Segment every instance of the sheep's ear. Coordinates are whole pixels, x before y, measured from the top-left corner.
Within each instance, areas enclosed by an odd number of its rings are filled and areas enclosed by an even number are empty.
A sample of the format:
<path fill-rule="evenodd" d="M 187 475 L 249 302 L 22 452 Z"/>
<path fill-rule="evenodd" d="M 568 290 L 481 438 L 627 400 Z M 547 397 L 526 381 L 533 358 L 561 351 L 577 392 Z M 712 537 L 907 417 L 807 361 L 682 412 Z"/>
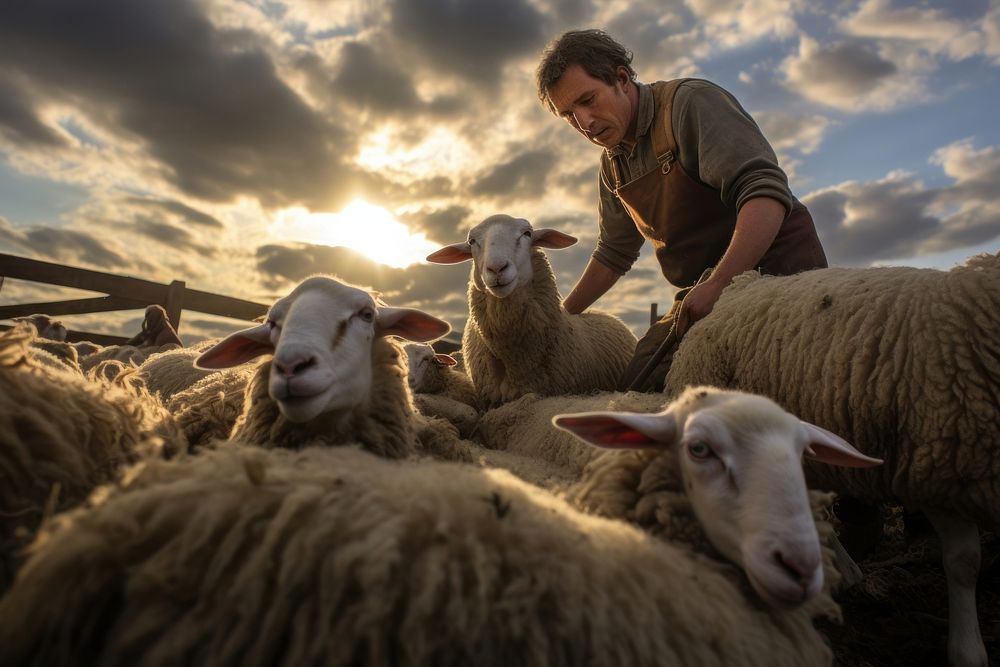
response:
<path fill-rule="evenodd" d="M 873 467 L 883 463 L 882 459 L 868 457 L 856 449 L 846 441 L 829 431 L 805 421 L 800 422 L 806 430 L 810 442 L 805 451 L 805 456 L 814 460 L 825 463 L 845 467 Z"/>
<path fill-rule="evenodd" d="M 439 338 L 449 332 L 452 327 L 448 323 L 417 309 L 405 308 L 379 307 L 377 314 L 375 332 L 377 336 L 395 335 L 404 339 L 417 342 L 426 342 Z"/>
<path fill-rule="evenodd" d="M 274 347 L 270 339 L 270 328 L 265 324 L 235 332 L 201 354 L 194 362 L 195 368 L 208 369 L 216 369 L 227 368 L 239 365 L 265 354 L 270 354 L 274 352 Z"/>
<path fill-rule="evenodd" d="M 655 414 L 622 412 L 589 412 L 554 416 L 552 422 L 555 426 L 571 433 L 582 440 L 597 447 L 616 449 L 649 448 L 657 449 L 671 447 L 676 439 L 678 429 L 674 415 L 668 412 Z"/>
<path fill-rule="evenodd" d="M 554 229 L 546 228 L 533 230 L 532 235 L 532 245 L 555 249 L 559 249 L 568 247 L 576 243 L 578 239 L 574 237 Z"/>
<path fill-rule="evenodd" d="M 457 365 L 457 361 L 452 357 L 450 355 L 441 353 L 437 353 L 434 358 L 437 363 L 447 366 L 453 366 Z"/>
<path fill-rule="evenodd" d="M 452 264 L 464 262 L 472 259 L 471 246 L 466 242 L 462 242 L 446 246 L 425 257 L 428 262 L 440 264 Z"/>

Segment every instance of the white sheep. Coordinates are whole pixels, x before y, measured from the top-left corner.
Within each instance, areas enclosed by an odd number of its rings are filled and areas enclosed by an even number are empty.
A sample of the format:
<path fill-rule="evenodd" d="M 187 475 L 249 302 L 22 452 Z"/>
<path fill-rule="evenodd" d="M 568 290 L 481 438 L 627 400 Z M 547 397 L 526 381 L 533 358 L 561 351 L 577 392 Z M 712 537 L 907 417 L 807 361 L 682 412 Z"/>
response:
<path fill-rule="evenodd" d="M 630 452 L 607 455 L 587 468 L 579 487 L 570 494 L 576 502 L 601 514 L 636 520 L 635 508 L 642 496 L 671 489 L 681 492 L 681 505 L 670 510 L 664 520 L 655 522 L 657 531 L 675 538 L 671 514 L 690 506 L 709 542 L 725 557 L 742 568 L 760 597 L 772 604 L 786 604 L 811 597 L 824 583 L 820 544 L 802 469 L 803 456 L 828 464 L 857 467 L 878 466 L 882 461 L 864 456 L 840 437 L 791 415 L 765 396 L 693 386 L 657 413 L 606 411 L 559 415 L 552 423 L 599 447 L 628 450 L 643 448 L 659 450 L 660 456 L 635 456 Z"/>
<path fill-rule="evenodd" d="M 38 339 L 45 339 L 55 341 L 65 342 L 68 334 L 67 329 L 61 321 L 52 319 L 52 317 L 46 314 L 34 314 L 30 316 L 13 318 L 13 321 L 17 323 L 23 322 L 31 325 L 36 330 Z"/>
<path fill-rule="evenodd" d="M 894 502 L 925 512 L 941 537 L 949 600 L 949 662 L 958 666 L 988 664 L 976 616 L 975 585 L 981 557 L 977 523 L 996 531 L 1000 525 L 1000 255 L 980 255 L 949 271 L 903 267 L 822 269 L 785 277 L 741 276 L 723 292 L 712 313 L 691 328 L 677 352 L 665 384 L 668 394 L 691 384 L 713 384 L 764 394 L 799 416 L 843 436 L 868 455 L 885 459 L 887 465 L 873 470 L 844 470 L 807 466 L 809 484 L 873 502 Z"/>
<path fill-rule="evenodd" d="M 20 551 L 46 516 L 80 504 L 97 485 L 115 479 L 124 465 L 142 457 L 171 453 L 181 446 L 180 433 L 167 412 L 148 394 L 84 378 L 79 372 L 42 365 L 30 347 L 36 332 L 25 324 L 0 334 L 0 469 L 3 481 L 0 485 L 0 592 L 8 586 L 20 560 Z"/>
<path fill-rule="evenodd" d="M 437 353 L 430 345 L 423 343 L 405 343 L 404 348 L 408 362 L 408 382 L 413 394 L 414 402 L 421 414 L 445 419 L 455 425 L 462 437 L 471 437 L 479 422 L 478 399 L 470 378 L 463 371 L 455 370 L 456 360 L 448 354 Z"/>
<path fill-rule="evenodd" d="M 132 373 L 144 382 L 150 392 L 166 404 L 175 395 L 189 388 L 203 378 L 216 371 L 198 368 L 194 364 L 197 357 L 206 349 L 219 341 L 211 339 L 188 347 L 175 348 L 151 354 Z"/>
<path fill-rule="evenodd" d="M 426 257 L 429 262 L 450 264 L 473 260 L 468 290 L 469 318 L 463 333 L 463 351 L 466 367 L 483 407 L 493 407 L 532 392 L 541 395 L 577 394 L 613 389 L 635 350 L 636 338 L 621 320 L 609 314 L 594 311 L 572 316 L 563 309 L 550 263 L 540 248 L 565 248 L 576 242 L 575 238 L 553 229 L 533 229 L 526 220 L 495 214 L 471 229 L 467 241 L 447 246 Z"/>
<path fill-rule="evenodd" d="M 196 367 L 213 370 L 238 366 L 261 355 L 270 354 L 274 357 L 256 367 L 246 383 L 242 410 L 232 426 L 231 438 L 270 447 L 298 447 L 319 437 L 329 444 L 358 442 L 371 451 L 386 457 L 404 457 L 429 448 L 437 455 L 468 458 L 454 428 L 442 421 L 422 418 L 416 411 L 406 381 L 407 370 L 400 344 L 391 340 L 392 336 L 423 342 L 443 336 L 451 328 L 446 322 L 415 309 L 388 307 L 364 290 L 340 282 L 328 276 L 312 276 L 271 306 L 265 323 L 234 333 L 206 350 L 196 359 Z M 219 393 L 213 391 L 205 400 L 216 401 Z"/>
<path fill-rule="evenodd" d="M 805 606 L 760 606 L 732 566 L 660 541 L 625 523 L 583 514 L 550 494 L 501 471 L 433 461 L 390 461 L 350 447 L 304 449 L 296 452 L 224 446 L 178 462 L 150 463 L 131 475 L 123 492 L 111 493 L 94 508 L 61 517 L 40 539 L 14 587 L 0 602 L 0 646 L 8 663 L 28 666 L 74 663 L 83 655 L 99 664 L 265 665 L 275 664 L 480 665 L 780 666 L 831 665 L 832 652 L 811 621 L 818 614 L 836 615 L 837 607 L 822 593 Z"/>

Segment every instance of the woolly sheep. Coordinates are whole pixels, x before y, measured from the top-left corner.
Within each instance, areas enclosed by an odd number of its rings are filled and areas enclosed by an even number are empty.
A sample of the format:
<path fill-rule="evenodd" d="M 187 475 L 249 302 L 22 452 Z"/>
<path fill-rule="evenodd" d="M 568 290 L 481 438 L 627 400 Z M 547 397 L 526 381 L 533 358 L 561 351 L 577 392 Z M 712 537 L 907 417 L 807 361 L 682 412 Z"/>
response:
<path fill-rule="evenodd" d="M 473 260 L 468 290 L 469 318 L 463 333 L 465 364 L 483 407 L 493 407 L 529 393 L 544 395 L 577 394 L 613 389 L 635 350 L 636 338 L 618 317 L 594 311 L 572 316 L 563 309 L 551 266 L 539 247 L 564 248 L 576 243 L 576 239 L 553 229 L 533 229 L 526 220 L 495 214 L 473 228 L 466 242 L 446 246 L 426 257 L 429 262 L 450 264 Z"/>
<path fill-rule="evenodd" d="M 63 517 L 40 539 L 16 584 L 0 604 L 0 645 L 7 660 L 18 665 L 76 664 L 82 654 L 100 664 L 266 665 L 274 664 L 481 665 L 790 666 L 832 664 L 831 651 L 811 622 L 814 615 L 838 613 L 828 597 L 797 608 L 768 608 L 749 598 L 739 575 L 729 566 L 657 540 L 624 523 L 582 514 L 557 498 L 502 471 L 434 461 L 390 461 L 347 447 L 286 451 L 225 447 L 180 462 L 150 463 L 131 477 L 125 490 L 91 509 Z"/>
<path fill-rule="evenodd" d="M 170 322 L 165 309 L 160 304 L 150 304 L 145 310 L 140 332 L 126 342 L 126 345 L 133 345 L 139 347 L 155 347 L 159 348 L 168 345 L 183 346 L 183 343 Z"/>
<path fill-rule="evenodd" d="M 203 378 L 217 371 L 198 368 L 194 365 L 195 360 L 206 349 L 219 341 L 210 339 L 188 347 L 176 348 L 151 354 L 142 362 L 134 372 L 146 385 L 150 393 L 166 403 L 176 394 L 187 389 Z"/>
<path fill-rule="evenodd" d="M 309 277 L 271 307 L 265 323 L 232 334 L 199 355 L 196 365 L 209 370 L 237 366 L 266 353 L 274 357 L 257 366 L 245 387 L 243 408 L 231 431 L 231 438 L 270 447 L 297 447 L 318 437 L 330 445 L 356 441 L 374 453 L 389 457 L 403 457 L 417 453 L 420 448 L 447 448 L 434 454 L 468 458 L 453 427 L 437 420 L 423 419 L 415 410 L 405 379 L 407 372 L 400 344 L 388 338 L 394 336 L 422 342 L 438 338 L 451 328 L 447 323 L 418 310 L 390 307 L 378 302 L 369 292 L 325 276 Z"/>
<path fill-rule="evenodd" d="M 19 323 L 23 322 L 31 325 L 36 330 L 37 338 L 50 340 L 54 341 L 65 342 L 68 334 L 67 330 L 61 321 L 55 320 L 46 314 L 34 314 L 30 316 L 13 318 L 14 323 Z"/>
<path fill-rule="evenodd" d="M 82 502 L 96 485 L 114 479 L 123 465 L 145 456 L 172 452 L 181 438 L 169 415 L 153 399 L 122 388 L 85 379 L 79 373 L 39 366 L 29 348 L 36 333 L 24 324 L 0 335 L 0 469 L 4 481 L 0 486 L 0 592 L 8 586 L 20 560 L 20 551 L 46 515 L 64 510 Z"/>
<path fill-rule="evenodd" d="M 555 416 L 552 423 L 593 445 L 615 449 L 652 448 L 671 452 L 661 459 L 641 459 L 651 470 L 646 489 L 662 490 L 681 487 L 709 542 L 725 557 L 740 566 L 759 595 L 770 604 L 788 604 L 813 596 L 823 584 L 823 564 L 820 545 L 801 465 L 803 456 L 829 464 L 858 467 L 877 466 L 881 461 L 863 455 L 840 437 L 791 415 L 765 396 L 693 386 L 658 413 L 607 411 Z M 575 496 L 579 501 L 613 516 L 631 508 L 621 498 L 623 493 L 636 493 L 636 457 L 617 456 L 609 465 L 592 465 Z"/>
<path fill-rule="evenodd" d="M 1000 525 L 1000 255 L 980 255 L 949 271 L 903 267 L 822 269 L 786 277 L 760 277 L 748 272 L 723 292 L 712 313 L 691 328 L 677 352 L 665 385 L 668 393 L 699 382 L 766 394 L 790 411 L 848 439 L 864 453 L 886 459 L 887 465 L 871 471 L 808 466 L 809 483 L 871 502 L 893 501 L 925 512 L 941 537 L 949 598 L 949 661 L 954 665 L 987 665 L 987 659 L 976 616 L 975 585 L 981 557 L 977 524 L 996 531 Z"/>
<path fill-rule="evenodd" d="M 421 414 L 445 419 L 455 425 L 462 437 L 470 437 L 477 427 L 479 418 L 477 395 L 471 381 L 464 372 L 453 370 L 457 363 L 453 357 L 447 354 L 436 353 L 430 345 L 422 343 L 406 343 L 403 347 L 408 359 L 408 383 L 413 393 L 414 403 Z"/>

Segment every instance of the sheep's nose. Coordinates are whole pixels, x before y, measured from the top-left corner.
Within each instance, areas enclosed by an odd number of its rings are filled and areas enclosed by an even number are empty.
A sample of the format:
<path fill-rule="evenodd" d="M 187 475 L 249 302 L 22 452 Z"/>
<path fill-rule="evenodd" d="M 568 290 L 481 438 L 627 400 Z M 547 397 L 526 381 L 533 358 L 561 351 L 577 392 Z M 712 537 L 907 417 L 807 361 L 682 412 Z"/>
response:
<path fill-rule="evenodd" d="M 820 566 L 819 560 L 806 555 L 792 554 L 786 554 L 779 550 L 772 552 L 772 557 L 780 569 L 784 571 L 790 580 L 794 581 L 805 593 L 813 580 L 816 570 Z"/>
<path fill-rule="evenodd" d="M 486 269 L 488 273 L 498 275 L 511 264 L 509 263 L 511 262 L 504 260 L 492 263 L 487 265 Z"/>
<path fill-rule="evenodd" d="M 315 365 L 316 361 L 313 356 L 304 354 L 300 354 L 281 359 L 275 358 L 273 362 L 273 367 L 283 376 L 287 378 L 291 378 L 303 372 L 307 369 Z"/>

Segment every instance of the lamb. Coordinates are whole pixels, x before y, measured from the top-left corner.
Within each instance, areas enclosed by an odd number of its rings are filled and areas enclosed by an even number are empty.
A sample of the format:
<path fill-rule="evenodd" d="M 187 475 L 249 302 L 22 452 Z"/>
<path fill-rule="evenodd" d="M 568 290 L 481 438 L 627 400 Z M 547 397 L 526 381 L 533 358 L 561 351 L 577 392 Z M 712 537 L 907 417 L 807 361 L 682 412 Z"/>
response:
<path fill-rule="evenodd" d="M 21 560 L 21 550 L 46 516 L 80 504 L 97 485 L 115 479 L 123 465 L 147 456 L 164 455 L 174 452 L 181 438 L 168 413 L 149 396 L 143 397 L 132 391 L 85 379 L 77 372 L 40 365 L 29 348 L 36 332 L 24 324 L 0 335 L 0 468 L 4 482 L 0 486 L 0 592 L 7 588 Z"/>
<path fill-rule="evenodd" d="M 457 363 L 452 356 L 435 352 L 430 345 L 422 343 L 408 343 L 404 345 L 408 363 L 408 383 L 413 393 L 414 403 L 421 414 L 445 419 L 456 426 L 463 438 L 472 436 L 478 425 L 479 417 L 477 396 L 471 381 L 464 372 L 453 370 Z"/>
<path fill-rule="evenodd" d="M 804 595 L 807 599 L 823 582 L 821 551 L 801 464 L 803 456 L 823 463 L 854 467 L 876 467 L 882 461 L 863 455 L 840 437 L 793 416 L 766 397 L 708 387 L 691 387 L 659 412 L 598 411 L 555 416 L 552 423 L 591 444 L 617 450 L 594 461 L 585 472 L 584 479 L 568 494 L 576 503 L 606 516 L 630 519 L 670 538 L 693 539 L 684 514 L 693 512 L 708 542 L 723 556 L 741 567 L 762 599 L 772 604 L 787 604 Z M 633 453 L 637 447 L 657 450 L 655 455 Z"/>
<path fill-rule="evenodd" d="M 158 304 L 150 304 L 145 310 L 140 332 L 127 341 L 126 344 L 141 347 L 152 347 L 161 348 L 166 345 L 172 345 L 183 346 L 183 343 L 170 321 L 164 308 Z"/>
<path fill-rule="evenodd" d="M 268 447 L 299 447 L 318 438 L 329 444 L 357 442 L 380 456 L 399 458 L 417 454 L 421 447 L 441 456 L 468 459 L 469 455 L 452 426 L 440 420 L 424 419 L 417 413 L 405 380 L 406 369 L 401 346 L 389 336 L 424 342 L 438 338 L 451 328 L 446 322 L 414 309 L 388 307 L 364 290 L 340 282 L 328 276 L 309 277 L 271 307 L 265 323 L 234 333 L 205 351 L 196 359 L 196 366 L 208 370 L 234 367 L 268 353 L 274 358 L 257 366 L 246 384 L 242 410 L 232 427 L 231 438 Z"/>
<path fill-rule="evenodd" d="M 68 334 L 67 330 L 61 321 L 55 320 L 46 314 L 34 314 L 30 316 L 13 318 L 14 323 L 24 322 L 34 327 L 37 333 L 37 338 L 61 342 L 65 342 Z"/>
<path fill-rule="evenodd" d="M 551 266 L 539 247 L 564 248 L 576 243 L 575 238 L 553 229 L 533 229 L 526 220 L 495 214 L 473 228 L 466 242 L 446 246 L 426 257 L 429 262 L 450 264 L 473 260 L 468 290 L 469 319 L 463 333 L 463 350 L 467 370 L 483 408 L 494 407 L 529 393 L 544 395 L 577 394 L 613 389 L 634 352 L 636 338 L 618 317 L 596 311 L 571 316 L 563 309 Z"/>
<path fill-rule="evenodd" d="M 831 665 L 831 651 L 811 621 L 818 614 L 837 614 L 836 605 L 821 593 L 807 604 L 777 608 L 758 605 L 733 567 L 658 540 L 627 524 L 580 513 L 559 499 L 502 471 L 446 462 L 385 460 L 353 447 L 309 448 L 297 452 L 225 446 L 182 461 L 148 463 L 95 508 L 61 517 L 34 545 L 33 556 L 0 606 L 0 648 L 12 665 L 72 665 L 83 654 L 101 664 L 255 665 L 259 664 L 528 665 L 719 665 L 768 666 Z"/>
<path fill-rule="evenodd" d="M 810 484 L 872 502 L 893 502 L 924 511 L 941 537 L 949 598 L 949 659 L 952 665 L 987 665 L 987 659 L 976 616 L 975 586 L 980 560 L 978 525 L 997 531 L 1000 522 L 1000 255 L 980 255 L 949 271 L 903 267 L 822 269 L 786 277 L 763 277 L 745 273 L 723 292 L 712 313 L 692 327 L 678 350 L 666 381 L 666 392 L 679 392 L 685 385 L 706 383 L 765 394 L 795 414 L 851 440 L 863 453 L 885 459 L 888 464 L 877 470 L 806 469 Z"/>

